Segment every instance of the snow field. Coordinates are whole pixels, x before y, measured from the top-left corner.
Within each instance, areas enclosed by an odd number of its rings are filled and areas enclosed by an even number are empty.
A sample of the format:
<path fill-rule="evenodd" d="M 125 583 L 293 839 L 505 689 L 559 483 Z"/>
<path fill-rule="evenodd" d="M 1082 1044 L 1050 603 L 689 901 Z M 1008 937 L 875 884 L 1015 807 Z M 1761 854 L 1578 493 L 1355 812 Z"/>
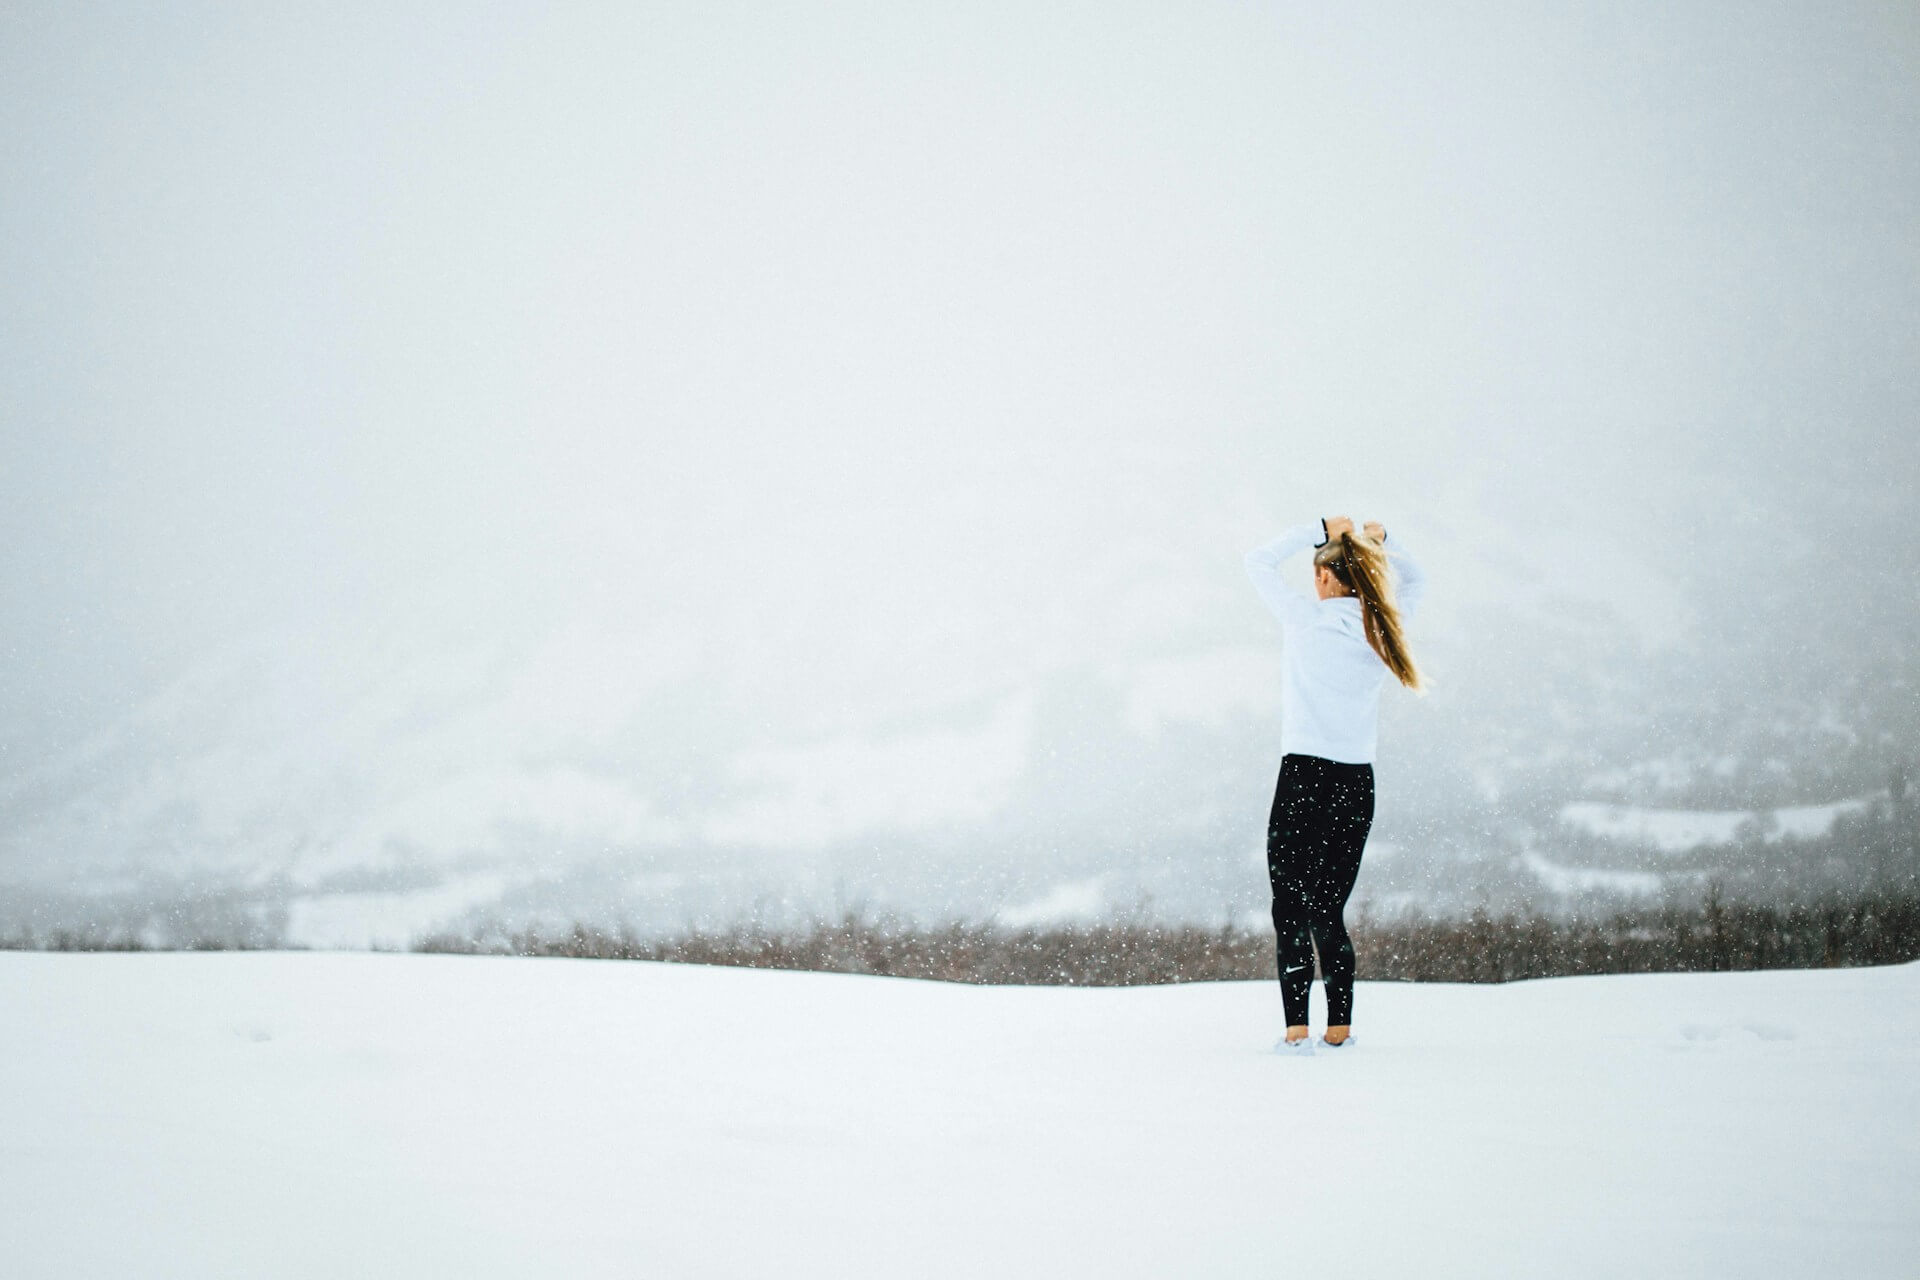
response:
<path fill-rule="evenodd" d="M 1361 983 L 1354 1051 L 1290 1061 L 1268 1051 L 1281 1026 L 1277 988 L 1262 982 L 1123 989 L 981 988 L 887 979 L 620 962 L 344 953 L 0 954 L 0 1233 L 9 1277 L 661 1276 L 1538 1276 L 1907 1275 L 1920 1241 L 1920 968 L 1555 979 L 1499 987 Z"/>

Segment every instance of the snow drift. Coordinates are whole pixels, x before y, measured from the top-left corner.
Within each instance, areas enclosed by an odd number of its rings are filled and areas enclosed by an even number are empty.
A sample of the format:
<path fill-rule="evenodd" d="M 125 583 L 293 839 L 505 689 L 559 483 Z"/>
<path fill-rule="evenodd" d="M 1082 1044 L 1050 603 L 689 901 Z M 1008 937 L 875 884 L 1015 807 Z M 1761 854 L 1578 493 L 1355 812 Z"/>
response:
<path fill-rule="evenodd" d="M 1298 1273 L 1355 1276 L 1904 1274 L 1920 1246 L 1920 968 L 1553 979 L 1499 987 L 1360 984 L 1355 1049 L 1299 1062 L 1274 1057 L 1278 994 L 1264 982 L 1115 989 L 971 987 L 875 978 L 616 962 L 333 953 L 1 954 L 0 1227 L 10 1274 L 24 1277 L 643 1276 L 1213 1276 Z"/>

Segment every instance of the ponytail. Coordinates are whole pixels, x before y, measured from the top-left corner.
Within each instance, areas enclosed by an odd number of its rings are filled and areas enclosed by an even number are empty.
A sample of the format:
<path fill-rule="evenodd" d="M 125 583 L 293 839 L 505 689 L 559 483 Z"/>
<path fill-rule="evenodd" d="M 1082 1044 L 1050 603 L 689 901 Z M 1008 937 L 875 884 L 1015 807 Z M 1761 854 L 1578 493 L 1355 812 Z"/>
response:
<path fill-rule="evenodd" d="M 1321 548 L 1314 558 L 1316 566 L 1326 567 L 1360 598 L 1363 626 L 1367 642 L 1402 685 L 1417 692 L 1424 691 L 1423 679 L 1407 647 L 1402 620 L 1393 596 L 1388 559 L 1382 544 L 1347 530 Z"/>

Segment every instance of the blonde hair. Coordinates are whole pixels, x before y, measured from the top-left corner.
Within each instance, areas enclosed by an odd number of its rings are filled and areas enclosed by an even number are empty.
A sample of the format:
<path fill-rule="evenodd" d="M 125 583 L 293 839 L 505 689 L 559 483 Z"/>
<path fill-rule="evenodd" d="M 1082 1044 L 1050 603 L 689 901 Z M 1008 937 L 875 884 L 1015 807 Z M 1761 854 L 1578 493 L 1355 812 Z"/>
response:
<path fill-rule="evenodd" d="M 1393 596 L 1388 558 L 1383 546 L 1364 534 L 1344 532 L 1317 550 L 1312 560 L 1316 568 L 1325 568 L 1360 598 L 1364 632 L 1371 647 L 1402 685 L 1417 692 L 1424 691 L 1423 679 L 1407 647 L 1402 620 Z"/>

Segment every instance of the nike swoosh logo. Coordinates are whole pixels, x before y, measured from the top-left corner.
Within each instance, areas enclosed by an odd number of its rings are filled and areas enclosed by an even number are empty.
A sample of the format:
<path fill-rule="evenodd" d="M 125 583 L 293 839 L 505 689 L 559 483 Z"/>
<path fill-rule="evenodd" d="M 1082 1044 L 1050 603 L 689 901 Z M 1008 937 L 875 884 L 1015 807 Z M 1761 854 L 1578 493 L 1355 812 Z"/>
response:
<path fill-rule="evenodd" d="M 1296 966 L 1286 969 L 1285 972 L 1290 973 L 1304 969 L 1308 966 L 1301 965 L 1303 966 Z"/>

